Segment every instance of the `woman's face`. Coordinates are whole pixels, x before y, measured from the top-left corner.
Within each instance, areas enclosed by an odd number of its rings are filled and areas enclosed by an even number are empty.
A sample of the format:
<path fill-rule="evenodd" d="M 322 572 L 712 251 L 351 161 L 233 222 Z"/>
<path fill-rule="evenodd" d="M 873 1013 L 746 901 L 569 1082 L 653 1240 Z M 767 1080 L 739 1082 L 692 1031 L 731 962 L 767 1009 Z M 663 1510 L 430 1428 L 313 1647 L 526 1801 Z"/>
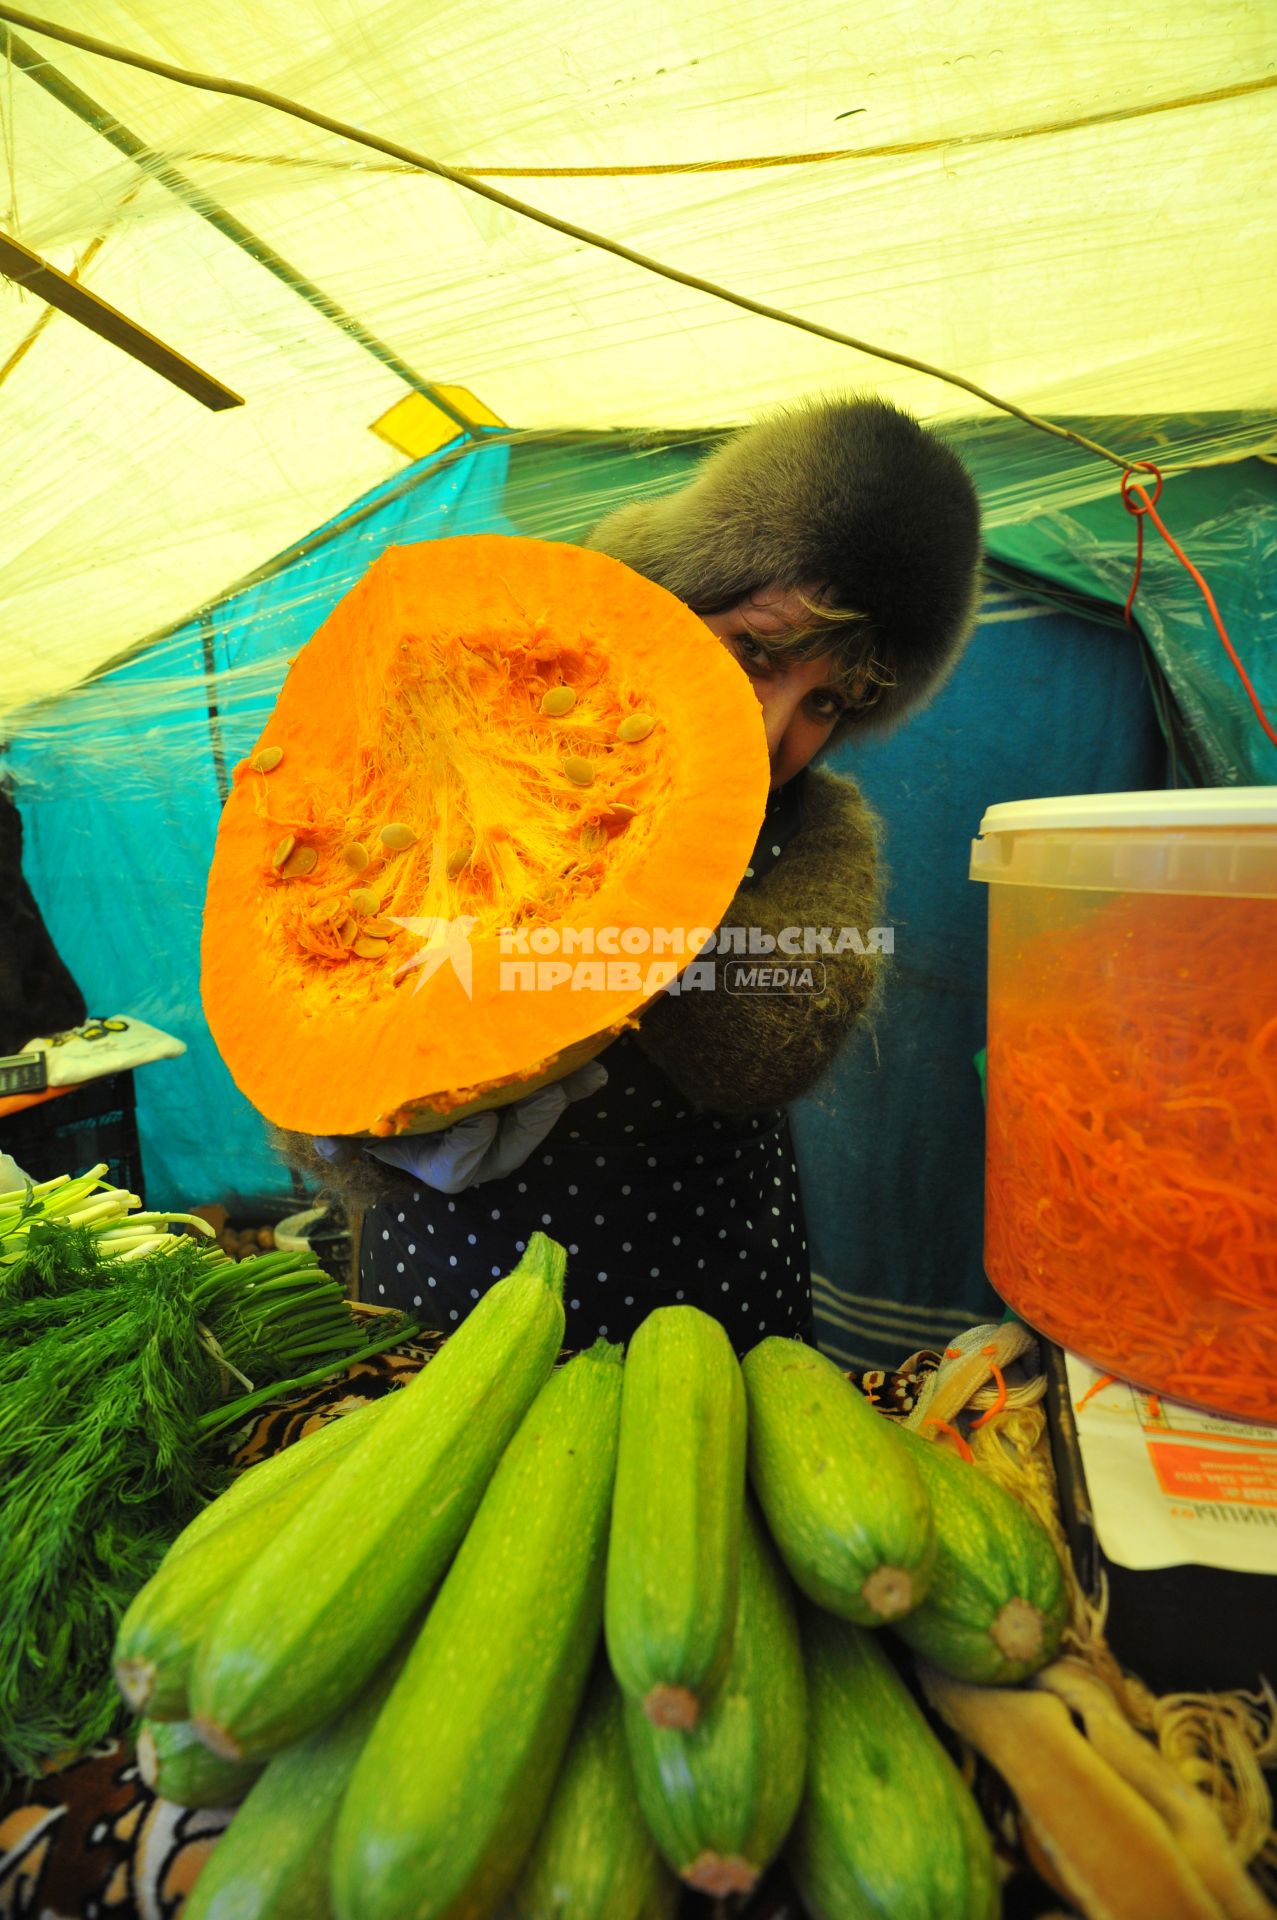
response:
<path fill-rule="evenodd" d="M 834 686 L 833 661 L 828 653 L 809 658 L 792 658 L 776 645 L 809 624 L 802 591 L 771 587 L 760 589 L 730 609 L 700 616 L 709 629 L 723 641 L 753 682 L 763 713 L 771 770 L 771 790 L 776 790 L 803 769 L 821 748 L 848 707 L 847 697 Z"/>

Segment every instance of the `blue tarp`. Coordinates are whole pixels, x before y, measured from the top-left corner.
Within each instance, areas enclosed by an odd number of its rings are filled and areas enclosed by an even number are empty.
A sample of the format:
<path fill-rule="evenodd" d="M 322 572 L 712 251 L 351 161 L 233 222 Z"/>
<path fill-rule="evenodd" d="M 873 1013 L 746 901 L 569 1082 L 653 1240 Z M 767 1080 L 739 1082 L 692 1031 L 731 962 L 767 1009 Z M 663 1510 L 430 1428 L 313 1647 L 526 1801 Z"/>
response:
<path fill-rule="evenodd" d="M 850 1363 L 888 1364 L 1000 1310 L 982 1275 L 983 1114 L 973 1056 L 984 1042 L 985 891 L 967 879 L 968 848 L 986 806 L 1000 800 L 1164 785 L 1165 756 L 1134 635 L 1005 591 L 989 595 L 980 627 L 956 676 L 932 705 L 886 742 L 842 748 L 834 763 L 858 781 L 884 821 L 895 950 L 882 1007 L 814 1096 L 795 1109 L 823 1343 Z M 227 772 L 255 741 L 292 655 L 386 544 L 467 532 L 528 530 L 529 504 L 563 527 L 565 491 L 587 503 L 603 469 L 609 498 L 622 480 L 617 450 L 575 450 L 571 470 L 551 481 L 534 465 L 503 494 L 509 448 L 497 443 L 450 462 L 427 461 L 351 507 L 265 578 L 230 595 L 164 641 L 19 727 L 10 757 L 28 832 L 27 872 L 58 946 L 96 1013 L 128 1011 L 187 1042 L 186 1058 L 141 1069 L 137 1077 L 143 1157 L 151 1200 L 166 1205 L 280 1189 L 284 1177 L 258 1117 L 236 1091 L 205 1030 L 198 1004 L 200 910 Z"/>
<path fill-rule="evenodd" d="M 440 468 L 437 454 L 359 500 L 305 542 L 300 556 L 214 605 L 159 643 L 55 704 L 16 719 L 7 760 L 25 822 L 25 872 L 59 951 L 81 988 L 91 1013 L 133 1015 L 185 1041 L 185 1057 L 141 1068 L 136 1075 L 139 1132 L 149 1201 L 171 1206 L 281 1189 L 281 1164 L 268 1147 L 262 1120 L 235 1089 L 204 1024 L 199 1005 L 199 946 L 204 891 L 228 772 L 257 739 L 292 656 L 387 545 L 450 535 L 511 530 L 500 509 L 509 448 L 492 444 Z"/>
<path fill-rule="evenodd" d="M 981 624 L 954 678 L 931 705 L 884 742 L 841 747 L 832 764 L 855 779 L 884 822 L 890 923 L 895 947 L 878 1018 L 855 1038 L 814 1097 L 796 1105 L 794 1122 L 810 1222 L 817 1309 L 822 1345 L 849 1365 L 886 1366 L 1003 1310 L 983 1277 L 983 1108 L 973 1056 L 985 1042 L 987 888 L 967 878 L 970 845 L 987 805 L 1039 796 L 1163 787 L 1166 752 L 1147 690 L 1135 635 L 1052 610 L 1010 591 L 987 595 Z"/>

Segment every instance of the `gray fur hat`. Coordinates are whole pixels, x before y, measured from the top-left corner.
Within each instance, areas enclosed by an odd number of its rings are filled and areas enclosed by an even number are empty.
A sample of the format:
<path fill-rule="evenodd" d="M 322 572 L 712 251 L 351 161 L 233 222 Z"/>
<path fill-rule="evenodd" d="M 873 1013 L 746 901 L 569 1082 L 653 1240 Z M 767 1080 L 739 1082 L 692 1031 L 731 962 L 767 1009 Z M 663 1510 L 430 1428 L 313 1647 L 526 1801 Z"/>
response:
<path fill-rule="evenodd" d="M 871 662 L 879 697 L 845 724 L 859 732 L 886 731 L 943 685 L 970 633 L 978 603 L 981 548 L 979 501 L 967 470 L 949 447 L 905 412 L 876 398 L 809 402 L 737 432 L 703 461 L 691 480 L 673 495 L 632 503 L 609 515 L 593 529 L 585 544 L 609 554 L 676 595 L 699 614 L 721 611 L 763 587 L 818 588 L 834 607 L 863 617 L 830 629 L 829 651 Z"/>

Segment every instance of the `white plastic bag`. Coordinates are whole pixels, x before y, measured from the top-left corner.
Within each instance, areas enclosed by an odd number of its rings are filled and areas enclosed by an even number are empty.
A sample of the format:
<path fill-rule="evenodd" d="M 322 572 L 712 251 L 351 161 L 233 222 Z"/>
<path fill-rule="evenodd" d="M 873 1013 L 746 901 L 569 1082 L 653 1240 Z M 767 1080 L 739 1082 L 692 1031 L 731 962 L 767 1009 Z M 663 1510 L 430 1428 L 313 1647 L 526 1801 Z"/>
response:
<path fill-rule="evenodd" d="M 83 1025 L 60 1034 L 28 1040 L 23 1052 L 46 1052 L 49 1087 L 71 1086 L 162 1059 L 178 1057 L 186 1052 L 186 1044 L 157 1028 L 124 1016 L 90 1017 Z"/>

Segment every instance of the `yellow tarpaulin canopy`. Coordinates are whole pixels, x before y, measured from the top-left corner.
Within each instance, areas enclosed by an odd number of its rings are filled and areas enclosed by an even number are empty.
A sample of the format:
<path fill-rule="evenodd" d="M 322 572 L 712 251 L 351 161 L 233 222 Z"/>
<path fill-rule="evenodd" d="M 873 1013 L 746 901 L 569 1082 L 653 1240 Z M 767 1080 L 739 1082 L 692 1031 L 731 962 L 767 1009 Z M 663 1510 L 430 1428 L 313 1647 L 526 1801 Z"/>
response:
<path fill-rule="evenodd" d="M 1169 459 L 1236 458 L 1270 439 L 1277 388 L 1273 325 L 1277 10 L 1222 1 L 1030 0 L 1016 10 L 972 0 L 945 7 L 699 0 L 558 10 L 525 0 L 427 8 L 400 0 L 223 0 L 181 9 L 135 0 L 59 0 L 49 20 L 164 62 L 261 87 L 412 149 L 675 268 L 963 377 L 1038 414 L 1187 419 Z M 465 420 L 560 428 L 726 425 L 801 394 L 869 386 L 934 419 L 982 409 L 958 388 L 751 313 L 548 229 L 451 183 L 260 103 L 184 86 L 11 22 L 0 7 L 1 229 L 245 401 L 214 413 L 75 319 L 0 280 L 0 406 L 4 448 L 0 554 L 0 707 L 52 692 L 217 594 Z M 1113 487 L 1114 470 L 1075 450 L 1073 497 Z M 442 412 L 393 431 L 398 403 L 443 389 Z M 993 519 L 1024 510 L 1012 480 L 985 500 Z"/>

